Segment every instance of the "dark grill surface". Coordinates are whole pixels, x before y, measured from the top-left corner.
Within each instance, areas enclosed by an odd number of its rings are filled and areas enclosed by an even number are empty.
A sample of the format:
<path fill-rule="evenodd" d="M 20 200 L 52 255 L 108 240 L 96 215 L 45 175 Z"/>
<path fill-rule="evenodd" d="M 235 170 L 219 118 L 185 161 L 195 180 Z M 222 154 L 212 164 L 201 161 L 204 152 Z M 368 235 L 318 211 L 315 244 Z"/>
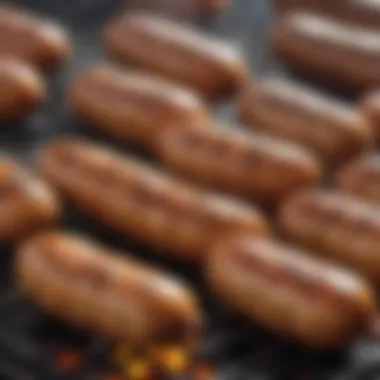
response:
<path fill-rule="evenodd" d="M 131 248 L 141 256 L 161 266 L 165 266 L 187 277 L 199 286 L 206 308 L 209 312 L 209 325 L 197 361 L 204 364 L 215 363 L 217 370 L 215 376 L 188 375 L 172 377 L 158 373 L 150 380 L 212 380 L 373 380 L 380 376 L 380 344 L 373 339 L 363 339 L 343 352 L 316 353 L 305 350 L 259 329 L 220 309 L 201 284 L 201 276 L 196 269 L 185 268 L 180 264 L 165 262 L 155 255 L 133 246 L 128 246 L 117 237 L 103 231 L 82 216 L 71 212 L 65 222 L 66 226 L 76 230 L 80 230 L 116 247 Z M 13 251 L 5 247 L 0 253 L 0 380 L 120 380 L 120 370 L 111 363 L 110 356 L 113 347 L 101 337 L 88 336 L 51 319 L 19 294 L 12 285 L 10 265 Z M 75 56 L 68 65 L 50 78 L 50 100 L 37 114 L 21 125 L 1 126 L 0 139 L 0 150 L 29 162 L 37 146 L 55 136 L 73 133 L 83 134 L 92 139 L 100 138 L 71 116 L 64 99 L 64 82 L 89 62 L 103 60 L 99 44 L 101 27 L 118 5 L 116 0 L 21 0 L 12 2 L 58 18 L 71 30 L 75 46 Z M 259 74 L 279 73 L 282 69 L 270 56 L 266 37 L 272 20 L 269 0 L 232 0 L 236 3 L 226 14 L 213 21 L 201 18 L 192 20 L 203 28 L 213 31 L 243 46 L 255 72 Z M 221 119 L 233 120 L 232 104 L 218 106 L 217 113 Z"/>

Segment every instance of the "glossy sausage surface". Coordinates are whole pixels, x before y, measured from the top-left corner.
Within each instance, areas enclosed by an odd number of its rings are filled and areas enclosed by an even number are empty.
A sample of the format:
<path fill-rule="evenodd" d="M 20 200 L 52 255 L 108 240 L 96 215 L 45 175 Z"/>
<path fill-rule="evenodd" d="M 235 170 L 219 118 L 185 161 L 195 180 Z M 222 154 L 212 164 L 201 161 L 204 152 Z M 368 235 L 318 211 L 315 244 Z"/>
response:
<path fill-rule="evenodd" d="M 162 132 L 171 125 L 180 128 L 205 120 L 203 125 L 207 125 L 208 111 L 200 98 L 191 91 L 151 75 L 134 72 L 123 71 L 111 65 L 98 65 L 87 69 L 74 80 L 69 89 L 69 100 L 74 110 L 80 117 L 115 137 L 131 142 L 140 143 L 145 146 L 151 146 Z"/>
<path fill-rule="evenodd" d="M 250 231 L 254 234 L 266 234 L 267 228 L 260 212 L 253 206 L 194 188 L 140 162 L 126 158 L 104 147 L 78 140 L 60 140 L 52 143 L 41 151 L 38 160 L 40 169 L 46 177 L 57 189 L 80 209 L 95 219 L 127 236 L 142 242 L 177 258 L 193 260 L 200 260 L 214 240 L 228 233 L 241 230 Z"/>
<path fill-rule="evenodd" d="M 4 156 L 0 158 L 0 243 L 7 243 L 22 238 L 26 235 L 42 228 L 55 224 L 60 214 L 60 205 L 56 196 L 50 188 L 43 182 L 10 158 Z"/>
<path fill-rule="evenodd" d="M 195 296 L 184 283 L 170 275 L 148 266 L 132 258 L 113 251 L 86 238 L 67 233 L 49 232 L 32 237 L 22 245 L 17 254 L 15 265 L 16 278 L 21 289 L 47 311 L 75 325 L 101 333 L 108 337 L 122 340 L 131 344 L 152 344 L 162 341 L 188 343 L 197 339 L 201 325 L 201 317 Z"/>
<path fill-rule="evenodd" d="M 245 87 L 240 97 L 239 106 L 240 119 L 255 130 L 305 146 L 314 152 L 326 163 L 335 165 L 343 163 L 372 144 L 371 128 L 364 116 L 348 105 L 321 92 L 316 91 L 305 85 L 276 78 L 270 78 L 260 81 L 255 81 Z"/>
<path fill-rule="evenodd" d="M 10 56 L 27 61 L 31 64 L 43 69 L 50 69 L 59 65 L 62 61 L 66 60 L 70 52 L 70 44 L 68 36 L 65 30 L 59 25 L 51 21 L 32 13 L 5 5 L 0 5 L 0 56 Z"/>
<path fill-rule="evenodd" d="M 343 193 L 324 190 L 315 190 L 297 194 L 285 203 L 279 215 L 280 228 L 290 240 L 316 251 L 320 255 L 354 269 L 362 273 L 371 280 L 378 282 L 380 278 L 380 209 L 370 204 L 363 202 Z"/>
<path fill-rule="evenodd" d="M 365 280 L 354 274 L 312 257 L 307 253 L 274 241 L 246 236 L 237 236 L 230 239 L 221 241 L 214 246 L 208 260 L 207 271 L 208 282 L 219 297 L 238 312 L 286 337 L 292 338 L 302 343 L 315 348 L 334 348 L 347 344 L 366 328 L 370 318 L 374 312 L 374 293 Z"/>
<path fill-rule="evenodd" d="M 338 172 L 336 178 L 336 186 L 343 191 L 358 197 L 366 201 L 372 202 L 380 204 L 380 154 L 376 153 L 370 153 L 361 157 L 347 165 Z"/>
<path fill-rule="evenodd" d="M 373 88 L 380 84 L 380 73 L 378 69 L 380 62 L 380 31 L 376 29 L 371 30 L 315 14 L 298 12 L 287 15 L 279 21 L 273 33 L 272 44 L 277 56 L 293 68 L 302 72 L 325 80 L 343 87 L 358 90 Z"/>
<path fill-rule="evenodd" d="M 43 79 L 39 73 L 31 66 L 24 62 L 7 58 L 0 58 L 0 121 L 11 121 L 18 120 L 30 114 L 36 107 L 40 103 L 46 98 L 46 87 Z"/>
<path fill-rule="evenodd" d="M 301 10 L 315 11 L 326 15 L 335 17 L 367 27 L 376 27 L 380 26 L 380 0 L 341 0 L 337 1 L 325 0 L 275 0 L 275 6 L 277 13 L 281 14 Z"/>
<path fill-rule="evenodd" d="M 159 144 L 158 155 L 168 168 L 192 180 L 234 193 L 270 205 L 277 204 L 296 190 L 313 186 L 320 180 L 320 169 L 319 164 L 313 156 L 303 149 L 295 145 L 257 134 L 217 129 L 193 128 L 180 130 L 173 128 L 163 134 Z"/>
<path fill-rule="evenodd" d="M 129 12 L 110 22 L 107 26 L 104 33 L 104 42 L 107 52 L 114 58 L 119 61 L 137 66 L 183 83 L 202 92 L 209 96 L 225 95 L 235 90 L 241 83 L 245 75 L 245 66 L 242 58 L 238 52 L 227 43 L 218 40 L 212 37 L 205 36 L 196 31 L 169 20 L 143 12 Z"/>

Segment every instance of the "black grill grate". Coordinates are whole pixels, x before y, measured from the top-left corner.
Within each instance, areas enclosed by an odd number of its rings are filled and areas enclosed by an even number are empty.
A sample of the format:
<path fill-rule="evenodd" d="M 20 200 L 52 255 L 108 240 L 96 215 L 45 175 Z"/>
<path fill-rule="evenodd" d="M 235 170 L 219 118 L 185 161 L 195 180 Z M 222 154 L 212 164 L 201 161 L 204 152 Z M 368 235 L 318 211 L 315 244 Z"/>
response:
<path fill-rule="evenodd" d="M 196 361 L 200 363 L 211 364 L 217 368 L 215 376 L 209 379 L 228 380 L 355 380 L 375 380 L 379 373 L 380 344 L 366 340 L 360 341 L 346 352 L 337 352 L 319 353 L 306 350 L 250 325 L 237 317 L 223 313 L 210 325 Z M 0 380 L 32 380 L 36 379 L 53 380 L 99 380 L 118 379 L 117 375 L 123 372 L 110 361 L 111 344 L 100 337 L 89 336 L 48 317 L 39 309 L 12 291 L 0 302 L 0 358 Z M 163 374 L 157 374 L 156 380 L 199 380 L 191 374 L 174 377 L 167 377 Z M 58 360 L 68 354 L 71 358 L 78 359 L 78 363 L 64 370 Z"/>
<path fill-rule="evenodd" d="M 250 325 L 244 321 L 212 306 L 212 298 L 208 295 L 204 300 L 210 311 L 210 325 L 198 356 L 201 363 L 215 363 L 218 370 L 214 378 L 218 380 L 375 380 L 380 374 L 380 346 L 378 342 L 364 339 L 345 352 L 324 354 L 308 351 Z M 42 311 L 21 297 L 9 284 L 11 250 L 5 249 L 0 253 L 0 380 L 117 380 L 118 371 L 109 361 L 111 345 L 100 337 L 87 336 L 47 317 Z M 64 99 L 64 84 L 71 75 L 87 63 L 102 59 L 97 41 L 103 24 L 121 0 L 66 0 L 62 1 L 42 0 L 16 0 L 9 1 L 61 19 L 70 29 L 76 46 L 75 56 L 65 69 L 51 77 L 51 96 L 47 105 L 24 125 L 1 129 L 0 149 L 27 159 L 39 145 L 53 136 L 70 133 L 86 134 L 86 128 L 73 118 L 68 111 Z M 235 4 L 227 14 L 214 21 L 194 20 L 203 26 L 246 46 L 247 56 L 251 58 L 256 72 L 263 73 L 277 72 L 281 70 L 270 56 L 266 43 L 271 17 L 269 0 L 234 0 Z M 113 236 L 106 236 L 87 221 L 76 216 L 66 223 L 72 228 L 83 230 L 111 244 L 118 244 Z M 221 118 L 232 119 L 231 104 L 224 104 L 216 110 Z M 153 380 L 189 380 L 195 377 L 191 375 L 169 379 L 160 373 Z M 68 362 L 69 370 L 65 373 L 57 365 L 57 358 Z M 139 251 L 143 255 L 162 264 L 161 260 L 148 253 Z M 114 377 L 104 377 L 108 373 L 115 373 Z M 212 380 L 198 377 L 194 380 Z M 171 264 L 170 268 L 183 269 Z"/>

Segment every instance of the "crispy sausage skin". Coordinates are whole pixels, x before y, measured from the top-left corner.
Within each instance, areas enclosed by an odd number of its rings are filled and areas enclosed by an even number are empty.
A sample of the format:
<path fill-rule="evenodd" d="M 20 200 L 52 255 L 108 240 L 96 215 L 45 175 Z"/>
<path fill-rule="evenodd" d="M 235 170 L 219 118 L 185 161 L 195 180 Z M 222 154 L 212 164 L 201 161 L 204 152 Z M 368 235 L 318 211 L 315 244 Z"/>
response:
<path fill-rule="evenodd" d="M 151 145 L 168 126 L 184 127 L 193 124 L 200 124 L 207 125 L 209 116 L 206 107 L 197 95 L 186 89 L 154 76 L 133 72 L 126 72 L 111 65 L 98 65 L 87 69 L 74 80 L 69 89 L 69 101 L 76 113 L 85 120 L 90 122 L 95 126 L 118 138 L 131 142 L 139 143 L 145 146 Z"/>
<path fill-rule="evenodd" d="M 168 168 L 190 179 L 246 197 L 267 205 L 277 204 L 290 194 L 299 189 L 314 186 L 320 180 L 320 166 L 317 160 L 305 150 L 295 145 L 258 134 L 223 130 L 219 129 L 191 128 L 182 130 L 171 128 L 161 136 L 158 146 L 158 155 Z"/>
<path fill-rule="evenodd" d="M 17 163 L 10 158 L 4 156 L 0 158 L 0 243 L 6 243 L 13 242 L 36 230 L 55 224 L 60 214 L 60 205 L 56 196 L 48 186 Z"/>
<path fill-rule="evenodd" d="M 317 91 L 313 90 L 307 86 L 276 78 L 270 78 L 248 84 L 241 94 L 239 104 L 239 113 L 242 121 L 257 131 L 300 144 L 305 146 L 317 154 L 326 164 L 338 165 L 343 163 L 363 150 L 370 145 L 372 141 L 371 126 L 364 116 L 344 103 Z"/>
<path fill-rule="evenodd" d="M 325 0 L 275 0 L 275 4 L 276 12 L 281 15 L 290 12 L 301 10 L 315 11 L 315 12 L 323 14 L 361 25 L 367 27 L 376 27 L 380 26 L 380 0 L 341 0 L 337 1 Z"/>
<path fill-rule="evenodd" d="M 40 169 L 49 181 L 81 210 L 102 223 L 130 237 L 140 241 L 177 258 L 192 260 L 200 260 L 214 240 L 227 233 L 243 230 L 258 234 L 267 234 L 267 226 L 260 212 L 253 206 L 193 188 L 137 161 L 128 159 L 99 145 L 94 145 L 78 140 L 59 140 L 46 147 L 40 152 L 38 160 Z"/>
<path fill-rule="evenodd" d="M 379 254 L 380 240 L 380 213 L 378 208 L 342 193 L 325 190 L 315 190 L 300 193 L 288 200 L 284 205 L 279 215 L 279 222 L 281 230 L 290 240 L 316 251 L 327 258 L 357 270 L 374 282 L 380 282 L 380 258 Z"/>
<path fill-rule="evenodd" d="M 264 239 L 240 235 L 216 243 L 209 254 L 206 272 L 209 284 L 219 297 L 237 311 L 284 336 L 292 338 L 313 348 L 333 348 L 343 346 L 355 337 L 367 327 L 370 318 L 374 312 L 374 295 L 370 286 L 360 276 L 312 257 L 306 253 L 280 243 Z"/>
<path fill-rule="evenodd" d="M 287 15 L 280 20 L 274 30 L 272 41 L 273 48 L 278 57 L 295 69 L 307 74 L 312 75 L 343 87 L 355 90 L 362 90 L 377 87 L 380 83 L 380 72 L 378 68 L 380 64 L 380 32 L 376 30 L 368 30 L 351 24 L 338 21 L 321 15 L 300 12 Z"/>
<path fill-rule="evenodd" d="M 0 56 L 10 56 L 27 61 L 31 64 L 43 69 L 50 69 L 54 68 L 67 58 L 70 53 L 70 44 L 68 36 L 66 32 L 60 25 L 31 13 L 5 5 L 0 5 Z"/>
<path fill-rule="evenodd" d="M 0 121 L 11 121 L 18 120 L 30 114 L 46 97 L 46 87 L 43 79 L 39 73 L 31 66 L 26 63 L 14 59 L 2 58 L 0 61 Z"/>
<path fill-rule="evenodd" d="M 146 13 L 136 11 L 127 13 L 111 21 L 106 27 L 104 34 L 104 45 L 109 55 L 118 61 L 143 68 L 185 84 L 209 96 L 220 96 L 225 95 L 237 89 L 245 76 L 246 70 L 242 57 L 234 48 L 226 43 L 210 37 L 204 36 L 196 31 L 171 21 Z"/>
<path fill-rule="evenodd" d="M 118 256 L 115 252 L 86 238 L 64 232 L 46 232 L 33 237 L 22 245 L 17 254 L 15 265 L 16 276 L 19 286 L 47 311 L 75 325 L 101 333 L 108 337 L 138 344 L 151 344 L 157 342 L 172 342 L 190 343 L 200 332 L 202 321 L 195 296 L 185 284 L 170 275 L 149 267 L 131 258 Z"/>
<path fill-rule="evenodd" d="M 337 173 L 336 180 L 336 185 L 340 190 L 358 197 L 366 201 L 380 204 L 380 154 L 376 153 L 369 153 L 361 157 L 342 168 L 342 170 Z"/>

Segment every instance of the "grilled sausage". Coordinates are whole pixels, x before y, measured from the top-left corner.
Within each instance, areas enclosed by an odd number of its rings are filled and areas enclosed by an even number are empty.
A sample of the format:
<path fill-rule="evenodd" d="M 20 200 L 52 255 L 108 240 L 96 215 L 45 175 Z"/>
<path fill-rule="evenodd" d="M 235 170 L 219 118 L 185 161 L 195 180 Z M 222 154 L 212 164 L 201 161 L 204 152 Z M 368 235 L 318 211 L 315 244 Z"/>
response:
<path fill-rule="evenodd" d="M 75 325 L 99 332 L 108 337 L 136 344 L 151 344 L 157 342 L 174 342 L 189 343 L 196 339 L 201 326 L 201 317 L 195 296 L 185 284 L 170 275 L 149 267 L 130 257 L 118 257 L 115 252 L 86 238 L 67 233 L 47 232 L 33 237 L 22 245 L 17 254 L 15 270 L 19 286 L 47 311 Z"/>
<path fill-rule="evenodd" d="M 365 118 L 369 124 L 377 141 L 380 141 L 380 92 L 377 88 L 377 90 L 371 91 L 367 93 L 359 100 L 358 105 L 358 110 Z"/>
<path fill-rule="evenodd" d="M 152 15 L 139 12 L 128 13 L 110 22 L 107 26 L 104 33 L 104 41 L 105 47 L 110 56 L 121 62 L 135 65 L 183 83 L 210 96 L 225 95 L 235 90 L 243 80 L 246 70 L 242 58 L 236 50 L 224 42 L 201 35 L 197 31 L 189 29 L 174 22 Z"/>
<path fill-rule="evenodd" d="M 157 138 L 170 124 L 180 128 L 194 123 L 198 124 L 200 120 L 204 121 L 203 125 L 207 125 L 206 121 L 208 113 L 201 100 L 192 92 L 156 77 L 137 73 L 126 72 L 111 66 L 96 66 L 86 70 L 75 79 L 69 89 L 69 100 L 77 114 L 94 125 L 118 138 L 148 146 L 154 143 Z"/>
<path fill-rule="evenodd" d="M 70 44 L 68 36 L 66 32 L 62 27 L 55 23 L 31 13 L 4 5 L 0 6 L 0 56 L 10 56 L 27 61 L 31 64 L 43 69 L 50 69 L 57 66 L 68 57 L 70 50 Z"/>
<path fill-rule="evenodd" d="M 301 12 L 288 15 L 278 22 L 273 34 L 273 47 L 278 57 L 294 68 L 303 72 L 350 89 L 359 90 L 376 87 L 380 84 L 380 72 L 378 68 L 380 64 L 380 30 L 367 30 L 357 26 L 314 14 Z"/>
<path fill-rule="evenodd" d="M 46 95 L 46 88 L 42 77 L 34 68 L 23 62 L 12 59 L 4 58 L 0 60 L 0 121 L 11 121 L 18 120 L 28 115 L 35 109 L 37 105 L 43 101 Z"/>
<path fill-rule="evenodd" d="M 340 190 L 358 197 L 366 201 L 372 202 L 380 204 L 380 154 L 375 153 L 371 153 L 363 156 L 357 160 L 349 164 L 340 171 L 338 173 L 336 179 L 336 185 Z"/>
<path fill-rule="evenodd" d="M 286 202 L 281 211 L 279 217 L 280 226 L 282 230 L 289 239 L 297 243 L 314 250 L 332 260 L 341 263 L 362 273 L 370 279 L 376 282 L 380 281 L 380 258 L 378 253 L 380 245 L 380 210 L 372 205 L 362 202 L 350 196 L 341 193 L 324 190 L 316 190 L 297 194 Z"/>
<path fill-rule="evenodd" d="M 358 112 L 342 102 L 303 85 L 275 78 L 271 78 L 257 82 L 248 85 L 241 95 L 239 105 L 239 111 L 241 120 L 258 131 L 303 145 L 315 152 L 325 163 L 335 165 L 343 163 L 360 152 L 371 144 L 371 127 L 365 118 Z"/>
<path fill-rule="evenodd" d="M 17 163 L 7 157 L 3 156 L 0 160 L 0 243 L 7 243 L 19 239 L 32 232 L 55 223 L 60 213 L 60 205 L 55 195 L 48 186 Z"/>
<path fill-rule="evenodd" d="M 105 148 L 77 140 L 63 140 L 52 143 L 42 150 L 38 159 L 40 169 L 52 184 L 81 210 L 97 220 L 118 231 L 175 257 L 185 259 L 200 260 L 215 239 L 227 233 L 242 230 L 258 234 L 266 234 L 267 228 L 261 215 L 255 207 L 224 197 L 197 190 L 137 161 L 126 159 L 120 155 Z"/>
<path fill-rule="evenodd" d="M 365 280 L 355 274 L 307 255 L 307 253 L 273 241 L 247 236 L 236 236 L 231 239 L 220 241 L 213 247 L 208 257 L 207 273 L 208 281 L 217 295 L 234 309 L 280 334 L 315 348 L 333 348 L 345 345 L 367 327 L 370 318 L 374 312 L 374 293 Z"/>
<path fill-rule="evenodd" d="M 226 130 L 194 128 L 186 129 L 178 129 L 172 128 L 163 134 L 158 146 L 158 154 L 164 163 L 172 170 L 193 180 L 253 199 L 267 205 L 277 204 L 290 194 L 299 189 L 315 185 L 320 180 L 320 167 L 314 157 L 300 147 L 257 134 L 249 134 Z"/>
<path fill-rule="evenodd" d="M 368 27 L 376 27 L 380 26 L 380 0 L 341 0 L 337 1 L 325 0 L 275 0 L 275 6 L 277 13 L 282 14 L 295 11 L 302 10 L 314 11 L 329 16 Z"/>

